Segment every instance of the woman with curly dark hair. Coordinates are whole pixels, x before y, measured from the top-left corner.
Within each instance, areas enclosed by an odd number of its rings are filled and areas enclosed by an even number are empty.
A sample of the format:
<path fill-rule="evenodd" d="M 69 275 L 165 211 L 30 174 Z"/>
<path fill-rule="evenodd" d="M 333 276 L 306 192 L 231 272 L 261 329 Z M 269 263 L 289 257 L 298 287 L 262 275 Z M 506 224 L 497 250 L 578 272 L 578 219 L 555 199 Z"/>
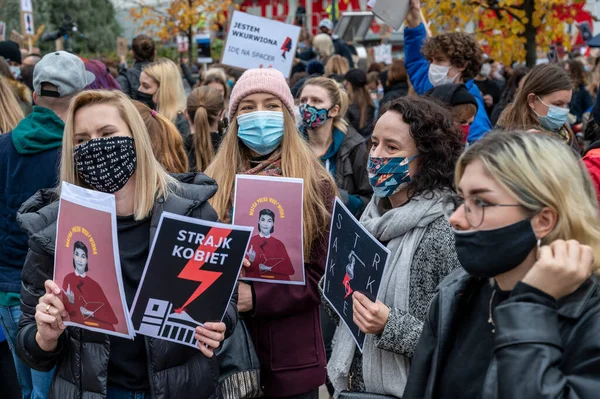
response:
<path fill-rule="evenodd" d="M 353 320 L 367 338 L 362 354 L 358 351 L 349 330 L 343 325 L 338 325 L 335 335 L 333 351 L 328 367 L 329 377 L 337 392 L 345 391 L 374 393 L 402 397 L 415 348 L 421 332 L 428 307 L 438 285 L 447 274 L 459 267 L 452 230 L 443 213 L 442 198 L 453 188 L 453 168 L 462 150 L 461 131 L 455 127 L 451 116 L 444 108 L 430 100 L 421 98 L 401 98 L 392 102 L 375 124 L 368 166 L 369 179 L 374 190 L 374 196 L 361 217 L 361 224 L 391 251 L 383 277 L 377 303 L 357 291 L 353 293 Z"/>

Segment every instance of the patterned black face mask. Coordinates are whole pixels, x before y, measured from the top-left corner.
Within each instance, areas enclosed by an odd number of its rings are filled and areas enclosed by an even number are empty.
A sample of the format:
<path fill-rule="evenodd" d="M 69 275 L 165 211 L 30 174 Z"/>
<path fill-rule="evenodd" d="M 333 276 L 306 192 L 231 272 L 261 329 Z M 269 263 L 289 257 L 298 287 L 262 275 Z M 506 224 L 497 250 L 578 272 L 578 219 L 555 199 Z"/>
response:
<path fill-rule="evenodd" d="M 134 146 L 134 140 L 130 137 L 110 137 L 104 138 L 93 139 L 74 148 L 74 159 L 79 176 L 90 186 L 99 191 L 107 193 L 114 193 L 122 189 L 129 180 L 135 171 L 137 161 Z"/>

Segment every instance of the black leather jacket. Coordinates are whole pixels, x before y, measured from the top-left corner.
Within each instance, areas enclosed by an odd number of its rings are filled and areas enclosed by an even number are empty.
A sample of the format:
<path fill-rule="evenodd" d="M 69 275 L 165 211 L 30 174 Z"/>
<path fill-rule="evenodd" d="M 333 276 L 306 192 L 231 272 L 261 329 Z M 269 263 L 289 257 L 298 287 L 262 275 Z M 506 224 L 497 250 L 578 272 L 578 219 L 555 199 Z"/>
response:
<path fill-rule="evenodd" d="M 107 335 L 69 326 L 61 336 L 56 351 L 51 353 L 41 353 L 39 347 L 33 349 L 31 337 L 36 334 L 35 308 L 40 296 L 44 295 L 44 281 L 52 278 L 53 272 L 58 206 L 55 190 L 42 190 L 25 202 L 19 212 L 18 221 L 29 236 L 30 249 L 22 272 L 21 306 L 23 313 L 19 325 L 20 329 L 17 341 L 17 350 L 21 359 L 36 370 L 47 371 L 56 365 L 56 370 L 48 398 L 66 399 L 85 398 L 106 398 L 107 372 L 110 350 L 110 342 Z M 216 398 L 220 397 L 218 385 L 219 367 L 215 357 L 208 359 L 197 349 L 163 340 L 145 337 L 148 362 L 148 370 L 152 399 L 207 398 Z M 217 221 L 217 215 L 207 201 L 217 192 L 216 182 L 202 174 L 188 174 L 176 176 L 180 181 L 190 183 L 177 186 L 166 200 L 158 198 L 152 212 L 150 239 L 152 243 L 161 214 L 165 211 L 211 221 Z M 237 322 L 237 293 L 231 300 L 224 319 L 227 329 L 226 337 L 231 334 Z"/>
<path fill-rule="evenodd" d="M 511 297 L 496 307 L 493 313 L 496 328 L 494 356 L 488 368 L 481 399 L 568 399 L 598 398 L 600 393 L 600 292 L 597 279 L 593 276 L 572 294 L 557 301 L 551 301 L 527 290 L 525 284 L 519 283 L 512 292 Z M 413 360 L 407 385 L 402 399 L 432 399 L 441 397 L 444 392 L 438 392 L 437 386 L 444 367 L 443 359 L 453 343 L 448 339 L 460 310 L 461 299 L 488 281 L 471 277 L 461 268 L 449 275 L 440 285 L 439 292 L 434 298 Z"/>

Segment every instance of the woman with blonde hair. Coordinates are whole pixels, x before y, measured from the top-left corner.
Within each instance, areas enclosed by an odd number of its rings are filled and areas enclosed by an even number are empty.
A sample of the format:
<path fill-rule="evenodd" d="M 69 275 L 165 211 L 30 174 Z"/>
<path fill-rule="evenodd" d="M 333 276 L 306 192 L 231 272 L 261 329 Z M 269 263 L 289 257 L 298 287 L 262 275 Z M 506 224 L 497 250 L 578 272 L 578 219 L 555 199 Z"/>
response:
<path fill-rule="evenodd" d="M 50 370 L 57 367 L 49 396 L 65 398 L 100 396 L 109 399 L 126 397 L 151 398 L 213 397 L 218 395 L 218 365 L 213 352 L 232 331 L 237 321 L 235 296 L 230 302 L 223 322 L 207 323 L 196 329 L 197 349 L 164 340 L 138 335 L 132 340 L 86 331 L 76 327 L 66 327 L 63 322 L 65 312 L 60 287 L 52 279 L 54 264 L 58 202 L 58 190 L 42 190 L 22 205 L 17 219 L 30 238 L 30 246 L 22 277 L 23 291 L 21 297 L 24 312 L 17 341 L 17 350 L 22 360 L 36 370 Z M 72 100 L 64 132 L 60 176 L 61 181 L 116 195 L 117 234 L 123 284 L 127 305 L 131 307 L 162 212 L 166 210 L 190 217 L 214 221 L 218 218 L 208 201 L 217 190 L 215 182 L 203 175 L 179 175 L 187 184 L 169 175 L 154 157 L 151 141 L 139 112 L 125 94 L 117 91 L 84 91 Z"/>
<path fill-rule="evenodd" d="M 162 58 L 146 66 L 142 71 L 140 75 L 140 84 L 138 96 L 138 100 L 144 103 L 164 116 L 172 122 L 177 128 L 184 138 L 189 134 L 189 126 L 183 114 L 186 103 L 186 97 L 181 74 L 177 65 L 172 61 L 166 58 Z"/>
<path fill-rule="evenodd" d="M 316 158 L 296 128 L 293 97 L 282 73 L 274 69 L 250 69 L 245 72 L 235 85 L 231 95 L 229 110 L 231 122 L 220 149 L 205 173 L 215 179 L 220 189 L 210 201 L 222 221 L 230 221 L 234 186 L 236 174 L 276 176 L 300 178 L 304 179 L 303 233 L 306 285 L 285 285 L 256 282 L 252 285 L 240 282 L 238 292 L 238 311 L 248 316 L 246 320 L 261 364 L 261 384 L 267 397 L 287 397 L 310 398 L 317 397 L 319 387 L 326 381 L 325 360 L 322 332 L 318 321 L 320 298 L 317 285 L 325 269 L 329 224 L 336 190 L 334 181 Z"/>
<path fill-rule="evenodd" d="M 332 40 L 329 34 L 321 33 L 316 35 L 313 39 L 312 43 L 314 51 L 317 55 L 317 60 L 324 60 L 330 57 L 334 54 L 335 48 Z"/>
<path fill-rule="evenodd" d="M 457 195 L 450 195 L 445 202 L 445 211 L 454 230 L 457 254 L 462 266 L 441 284 L 432 302 L 414 358 L 404 399 L 470 398 L 596 398 L 600 387 L 600 342 L 596 336 L 600 326 L 600 293 L 597 280 L 591 273 L 598 268 L 600 256 L 600 223 L 595 192 L 589 176 L 572 151 L 555 137 L 516 131 L 492 132 L 471 146 L 460 158 L 456 167 Z"/>
<path fill-rule="evenodd" d="M 6 82 L 4 77 L 0 76 L 0 134 L 3 134 L 13 130 L 24 117 L 24 114 L 12 90 L 11 86 Z"/>
<path fill-rule="evenodd" d="M 184 147 L 184 143 L 182 138 L 176 127 L 166 118 L 139 101 L 132 101 L 141 116 L 147 129 L 151 142 L 154 155 L 160 164 L 170 173 L 185 173 L 189 171 L 187 156 Z"/>
<path fill-rule="evenodd" d="M 366 167 L 368 159 L 368 151 L 365 138 L 346 122 L 344 116 L 348 108 L 348 97 L 344 89 L 332 79 L 321 77 L 308 79 L 299 93 L 300 104 L 301 130 L 306 136 L 311 149 L 335 180 L 344 203 L 358 219 L 370 199 L 373 191 L 368 179 Z"/>
<path fill-rule="evenodd" d="M 522 87 L 516 92 L 513 102 L 507 106 L 498 119 L 497 127 L 506 130 L 533 130 L 549 134 L 556 135 L 578 152 L 580 149 L 574 134 L 568 125 L 569 105 L 571 101 L 573 92 L 573 83 L 567 72 L 557 64 L 542 64 L 534 67 L 526 76 Z"/>
<path fill-rule="evenodd" d="M 340 77 L 343 81 L 343 77 L 350 69 L 348 60 L 342 56 L 338 55 L 334 55 L 330 57 L 325 66 L 325 76 L 332 78 L 335 77 Z"/>
<path fill-rule="evenodd" d="M 225 102 L 223 97 L 220 92 L 213 88 L 204 85 L 193 90 L 188 97 L 185 115 L 189 122 L 191 134 L 186 141 L 186 151 L 189 158 L 190 170 L 203 172 L 212 161 L 222 139 L 221 123 L 225 110 Z"/>

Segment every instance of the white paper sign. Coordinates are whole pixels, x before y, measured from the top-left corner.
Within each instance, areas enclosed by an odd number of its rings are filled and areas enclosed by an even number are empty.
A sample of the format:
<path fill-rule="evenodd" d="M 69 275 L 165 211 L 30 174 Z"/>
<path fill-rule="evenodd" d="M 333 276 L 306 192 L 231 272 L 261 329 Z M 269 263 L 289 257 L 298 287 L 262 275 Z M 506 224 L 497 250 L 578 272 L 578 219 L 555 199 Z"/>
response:
<path fill-rule="evenodd" d="M 33 11 L 33 9 L 32 0 L 21 0 L 21 11 L 23 12 L 27 12 L 32 13 Z"/>
<path fill-rule="evenodd" d="M 24 34 L 33 36 L 35 33 L 34 22 L 32 13 L 30 13 L 24 12 L 23 14 L 22 12 L 23 18 L 23 20 Z"/>
<path fill-rule="evenodd" d="M 388 25 L 397 31 L 401 27 L 405 19 L 410 8 L 410 0 L 377 0 L 372 6 L 372 10 L 373 14 L 382 20 Z"/>
<path fill-rule="evenodd" d="M 375 62 L 382 63 L 386 63 L 384 64 L 389 65 L 393 62 L 392 55 L 392 44 L 382 44 L 373 48 L 374 54 Z"/>
<path fill-rule="evenodd" d="M 296 51 L 297 43 L 300 31 L 300 27 L 240 12 L 236 10 L 233 15 L 222 59 L 223 64 L 244 69 L 257 68 L 273 68 L 282 72 L 286 78 L 289 78 Z"/>

